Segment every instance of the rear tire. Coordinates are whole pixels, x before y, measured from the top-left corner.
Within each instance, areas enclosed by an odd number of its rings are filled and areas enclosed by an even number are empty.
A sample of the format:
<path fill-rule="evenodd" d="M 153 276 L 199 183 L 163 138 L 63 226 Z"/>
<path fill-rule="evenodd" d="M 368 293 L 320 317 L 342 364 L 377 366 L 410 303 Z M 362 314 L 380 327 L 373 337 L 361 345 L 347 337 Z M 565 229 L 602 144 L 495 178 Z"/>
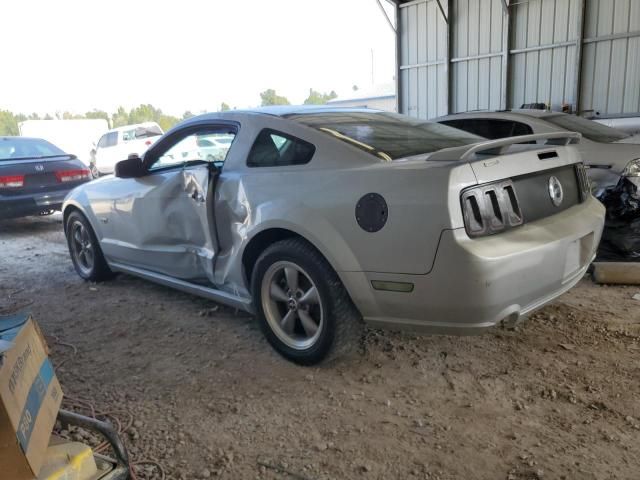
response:
<path fill-rule="evenodd" d="M 97 238 L 91 226 L 85 216 L 79 212 L 76 211 L 71 213 L 67 219 L 65 227 L 65 232 L 70 255 L 75 269 L 79 276 L 84 279 L 90 281 L 102 281 L 113 277 L 114 273 L 109 268 L 105 260 Z"/>
<path fill-rule="evenodd" d="M 271 345 L 285 358 L 302 365 L 313 365 L 325 360 L 331 360 L 351 354 L 358 349 L 362 337 L 363 325 L 361 317 L 336 273 L 323 256 L 307 242 L 297 237 L 277 242 L 267 248 L 256 261 L 252 276 L 252 292 L 258 320 L 264 334 Z"/>

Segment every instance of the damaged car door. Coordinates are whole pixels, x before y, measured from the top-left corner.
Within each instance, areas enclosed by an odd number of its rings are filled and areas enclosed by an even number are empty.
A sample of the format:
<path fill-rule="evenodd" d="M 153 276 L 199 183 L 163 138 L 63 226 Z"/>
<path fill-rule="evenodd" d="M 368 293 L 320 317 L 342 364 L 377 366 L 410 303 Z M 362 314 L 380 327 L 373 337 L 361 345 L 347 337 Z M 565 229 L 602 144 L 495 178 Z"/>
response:
<path fill-rule="evenodd" d="M 117 189 L 119 193 L 112 202 L 109 218 L 110 229 L 118 241 L 105 247 L 105 254 L 113 258 L 115 262 L 189 281 L 208 283 L 213 280 L 213 265 L 218 248 L 213 217 L 213 197 L 216 180 L 225 158 L 209 161 L 202 150 L 203 138 L 235 135 L 228 125 L 206 125 L 175 132 L 165 138 L 146 153 L 142 161 L 146 173 L 138 178 L 118 179 Z"/>

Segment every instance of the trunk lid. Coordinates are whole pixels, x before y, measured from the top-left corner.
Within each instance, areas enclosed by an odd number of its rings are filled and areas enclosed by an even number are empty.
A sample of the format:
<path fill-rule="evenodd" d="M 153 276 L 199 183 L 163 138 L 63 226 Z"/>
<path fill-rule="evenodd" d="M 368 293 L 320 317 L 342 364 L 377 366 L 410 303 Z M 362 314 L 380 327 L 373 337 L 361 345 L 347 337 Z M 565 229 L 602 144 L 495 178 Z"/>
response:
<path fill-rule="evenodd" d="M 62 155 L 57 157 L 47 158 L 20 159 L 0 161 L 0 176 L 24 176 L 24 181 L 23 186 L 18 188 L 6 188 L 0 189 L 0 194 L 4 196 L 32 194 L 62 190 L 67 190 L 76 185 L 85 182 L 86 180 L 71 181 L 63 182 L 58 179 L 57 172 L 67 172 L 77 170 L 87 170 L 84 164 L 71 155 Z"/>
<path fill-rule="evenodd" d="M 479 184 L 487 183 L 501 180 L 539 173 L 573 165 L 581 161 L 580 155 L 574 148 L 557 146 L 540 148 L 538 145 L 524 146 L 517 145 L 509 153 L 497 156 L 482 154 L 476 154 L 475 158 L 468 160 Z"/>

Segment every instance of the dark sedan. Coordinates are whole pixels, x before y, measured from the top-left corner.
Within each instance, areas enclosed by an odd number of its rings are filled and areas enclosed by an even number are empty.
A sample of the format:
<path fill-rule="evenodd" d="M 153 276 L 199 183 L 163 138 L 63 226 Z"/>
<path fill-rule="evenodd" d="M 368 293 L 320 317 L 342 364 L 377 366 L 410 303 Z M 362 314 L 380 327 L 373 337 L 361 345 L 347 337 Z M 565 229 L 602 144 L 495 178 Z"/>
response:
<path fill-rule="evenodd" d="M 18 137 L 0 137 L 0 219 L 14 218 L 32 215 L 47 214 L 60 209 L 63 201 L 68 192 L 77 186 L 90 180 L 91 176 L 89 169 L 73 155 L 68 154 L 46 140 L 34 138 Z"/>

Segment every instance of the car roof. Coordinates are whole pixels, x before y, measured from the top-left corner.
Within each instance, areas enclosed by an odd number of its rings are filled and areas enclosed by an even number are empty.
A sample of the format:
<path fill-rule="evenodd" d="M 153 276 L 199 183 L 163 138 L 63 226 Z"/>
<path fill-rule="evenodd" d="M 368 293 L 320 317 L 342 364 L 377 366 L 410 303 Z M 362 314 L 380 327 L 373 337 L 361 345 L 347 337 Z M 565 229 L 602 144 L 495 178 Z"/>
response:
<path fill-rule="evenodd" d="M 17 139 L 31 141 L 40 141 L 44 140 L 44 139 L 36 137 L 29 137 L 13 135 L 9 135 L 5 136 L 0 136 L 0 140 L 12 140 Z"/>
<path fill-rule="evenodd" d="M 509 112 L 512 113 L 529 116 L 531 117 L 542 118 L 550 116 L 561 115 L 567 115 L 562 112 L 556 112 L 548 110 L 523 109 L 514 109 Z"/>
<path fill-rule="evenodd" d="M 547 117 L 561 115 L 566 115 L 565 113 L 546 110 L 524 109 L 514 109 L 510 110 L 497 110 L 475 111 L 463 112 L 447 115 L 439 118 L 451 119 L 456 117 L 469 116 L 479 116 L 488 115 L 498 117 L 503 116 L 508 118 L 511 115 L 520 116 L 524 116 L 543 119 Z"/>
<path fill-rule="evenodd" d="M 46 139 L 37 137 L 17 136 L 0 136 L 0 141 L 28 142 L 42 142 L 50 144 L 57 148 L 62 149 L 52 142 Z"/>
<path fill-rule="evenodd" d="M 129 130 L 140 127 L 159 126 L 157 122 L 149 121 L 151 122 L 145 122 L 136 124 L 132 124 L 114 128 L 110 129 L 107 133 L 114 132 Z"/>
<path fill-rule="evenodd" d="M 300 114 L 323 113 L 376 113 L 382 111 L 363 107 L 358 108 L 348 107 L 340 107 L 320 105 L 283 105 L 281 106 L 274 106 L 258 107 L 249 109 L 235 110 L 228 112 L 247 113 L 262 114 L 278 116 L 284 116 Z"/>
<path fill-rule="evenodd" d="M 344 114 L 351 113 L 390 113 L 380 110 L 365 108 L 337 107 L 318 105 L 284 105 L 282 106 L 272 106 L 243 109 L 225 110 L 227 111 L 206 113 L 194 116 L 180 122 L 169 131 L 202 122 L 222 120 L 239 121 L 249 120 L 251 117 L 256 118 L 256 116 L 269 116 L 282 118 L 286 120 L 289 115 L 299 115 L 325 113 L 340 113 Z"/>
<path fill-rule="evenodd" d="M 366 108 L 335 107 L 320 105 L 284 105 L 282 106 L 270 106 L 245 109 L 238 109 L 201 114 L 190 118 L 182 122 L 181 125 L 185 125 L 194 122 L 219 119 L 230 118 L 241 116 L 266 115 L 280 117 L 284 118 L 290 115 L 294 115 L 324 113 L 384 113 L 383 111 L 374 109 Z"/>

